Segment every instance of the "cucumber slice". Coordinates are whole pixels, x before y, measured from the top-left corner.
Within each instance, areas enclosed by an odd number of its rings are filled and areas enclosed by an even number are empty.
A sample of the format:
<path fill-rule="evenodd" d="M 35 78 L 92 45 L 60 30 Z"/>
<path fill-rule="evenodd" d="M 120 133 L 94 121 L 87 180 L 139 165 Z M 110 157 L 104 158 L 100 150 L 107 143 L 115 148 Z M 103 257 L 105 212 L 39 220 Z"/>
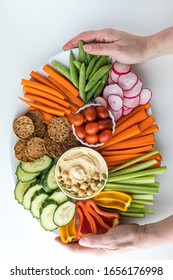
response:
<path fill-rule="evenodd" d="M 26 172 L 21 169 L 20 164 L 17 166 L 16 173 L 16 174 L 18 181 L 25 182 L 29 181 L 33 179 L 39 175 L 40 173 L 41 172 L 36 172 L 30 173 Z"/>
<path fill-rule="evenodd" d="M 54 191 L 53 194 L 52 193 L 49 197 L 49 199 L 52 199 L 58 203 L 58 205 L 60 205 L 65 202 L 69 200 L 68 196 L 63 193 L 62 191 L 58 190 L 56 191 Z"/>
<path fill-rule="evenodd" d="M 54 223 L 53 219 L 55 210 L 57 209 L 58 205 L 55 201 L 51 200 L 48 199 L 48 200 L 44 202 L 40 210 L 40 223 L 43 228 L 47 231 L 53 231 L 57 229 L 59 227 Z"/>
<path fill-rule="evenodd" d="M 42 158 L 35 160 L 31 162 L 22 162 L 20 167 L 21 167 L 22 170 L 29 173 L 41 172 L 45 170 L 50 168 L 51 167 L 53 163 L 53 159 L 47 155 L 44 155 Z"/>
<path fill-rule="evenodd" d="M 31 199 L 31 205 L 30 210 L 34 218 L 38 218 L 39 220 L 40 216 L 40 209 L 43 203 L 49 196 L 43 189 L 39 189 L 41 190 L 35 192 Z"/>
<path fill-rule="evenodd" d="M 22 204 L 23 200 L 24 194 L 28 188 L 29 188 L 32 183 L 36 181 L 36 179 L 35 179 L 25 182 L 18 181 L 15 187 L 14 193 L 15 195 L 15 199 L 19 202 L 17 203 Z"/>
<path fill-rule="evenodd" d="M 46 192 L 52 192 L 52 190 L 58 189 L 58 185 L 55 179 L 55 169 L 56 165 L 53 165 L 51 168 L 46 174 L 43 180 L 42 181 L 43 187 Z"/>
<path fill-rule="evenodd" d="M 72 201 L 68 201 L 62 204 L 58 207 L 57 208 L 55 211 L 53 219 L 55 224 L 60 227 L 67 225 L 72 219 L 75 213 L 75 203 L 71 202 Z"/>
<path fill-rule="evenodd" d="M 23 203 L 22 203 L 25 209 L 29 210 L 31 206 L 31 200 L 36 191 L 40 190 L 41 188 L 42 190 L 42 185 L 40 184 L 35 184 L 34 186 L 30 186 L 26 191 L 24 194 L 23 199 Z"/>

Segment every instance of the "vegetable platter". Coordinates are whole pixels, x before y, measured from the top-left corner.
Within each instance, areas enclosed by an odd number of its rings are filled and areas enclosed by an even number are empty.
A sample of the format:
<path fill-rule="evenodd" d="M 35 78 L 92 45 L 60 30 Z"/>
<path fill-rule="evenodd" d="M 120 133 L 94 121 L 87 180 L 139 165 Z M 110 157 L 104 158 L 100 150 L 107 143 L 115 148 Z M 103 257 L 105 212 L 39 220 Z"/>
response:
<path fill-rule="evenodd" d="M 13 150 L 12 159 L 12 168 L 15 175 L 15 181 L 14 196 L 18 203 L 31 213 L 33 217 L 39 221 L 44 230 L 56 232 L 57 237 L 64 243 L 75 241 L 88 234 L 105 233 L 111 228 L 122 222 L 122 217 L 143 218 L 148 214 L 154 214 L 153 206 L 155 195 L 159 194 L 160 183 L 156 180 L 156 175 L 162 175 L 166 170 L 166 166 L 162 166 L 162 156 L 156 148 L 155 134 L 159 129 L 151 109 L 150 101 L 152 97 L 152 91 L 144 87 L 143 83 L 131 66 L 119 63 L 106 56 L 93 56 L 84 52 L 82 40 L 80 41 L 77 49 L 59 53 L 50 59 L 36 71 L 31 71 L 29 79 L 21 78 L 21 85 L 24 92 L 19 96 L 20 104 L 17 114 L 12 125 L 13 130 L 12 139 Z M 100 162 L 99 157 L 103 159 L 104 170 Z M 64 162 L 63 155 L 67 155 Z"/>

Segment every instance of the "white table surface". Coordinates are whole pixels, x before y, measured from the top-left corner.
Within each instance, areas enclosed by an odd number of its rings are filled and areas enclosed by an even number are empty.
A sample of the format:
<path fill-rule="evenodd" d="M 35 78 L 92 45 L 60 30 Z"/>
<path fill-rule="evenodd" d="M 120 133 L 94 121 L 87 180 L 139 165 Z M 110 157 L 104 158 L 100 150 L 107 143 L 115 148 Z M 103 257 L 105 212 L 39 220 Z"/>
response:
<path fill-rule="evenodd" d="M 19 0 L 0 0 L 0 75 L 1 79 L 0 94 L 1 98 L 0 121 L 0 156 L 1 192 L 0 213 L 1 217 L 0 244 L 0 253 L 3 257 L 4 263 L 10 261 L 15 264 L 19 264 L 24 261 L 32 263 L 42 259 L 45 263 L 51 261 L 65 261 L 70 263 L 75 258 L 76 263 L 81 261 L 80 254 L 74 254 L 59 246 L 54 240 L 54 235 L 43 230 L 39 224 L 32 218 L 30 213 L 24 210 L 14 199 L 14 185 L 13 176 L 14 170 L 11 170 L 10 158 L 13 147 L 9 145 L 12 132 L 11 124 L 17 109 L 17 96 L 21 93 L 20 78 L 28 78 L 31 70 L 35 70 L 49 58 L 62 50 L 63 44 L 68 40 L 80 32 L 91 29 L 98 29 L 106 27 L 111 27 L 142 35 L 154 33 L 173 24 L 173 0 L 147 0 L 143 1 L 131 0 L 108 0 L 104 1 L 96 0 L 81 1 L 77 0 L 31 0 L 27 1 Z M 148 223 L 157 221 L 173 213 L 173 172 L 173 135 L 172 131 L 173 109 L 173 55 L 172 55 L 150 61 L 142 65 L 135 65 L 134 69 L 141 79 L 146 87 L 150 87 L 153 91 L 152 110 L 160 129 L 156 136 L 158 148 L 163 157 L 163 164 L 167 165 L 168 171 L 157 179 L 161 182 L 160 194 L 154 200 L 155 215 L 147 215 L 145 219 L 136 219 L 131 221 L 141 223 Z M 110 258 L 114 260 L 173 260 L 173 244 L 149 249 L 133 251 L 104 258 L 104 262 L 108 264 Z M 92 263 L 93 257 L 85 255 L 81 259 Z"/>

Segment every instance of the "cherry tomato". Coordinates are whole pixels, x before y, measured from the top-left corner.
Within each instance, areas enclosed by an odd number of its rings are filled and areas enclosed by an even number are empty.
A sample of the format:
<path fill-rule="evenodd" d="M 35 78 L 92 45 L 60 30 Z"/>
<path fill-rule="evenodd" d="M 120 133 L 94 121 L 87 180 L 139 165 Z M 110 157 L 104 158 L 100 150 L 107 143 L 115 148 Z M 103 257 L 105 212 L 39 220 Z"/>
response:
<path fill-rule="evenodd" d="M 76 113 L 78 114 L 72 113 L 71 113 L 69 117 L 69 120 L 73 125 L 78 126 L 79 126 L 84 123 L 84 115 L 83 117 L 82 113 Z"/>
<path fill-rule="evenodd" d="M 86 120 L 89 121 L 94 121 L 95 120 L 97 116 L 96 109 L 93 107 L 90 107 L 86 108 L 84 112 Z"/>
<path fill-rule="evenodd" d="M 112 127 L 112 121 L 110 119 L 107 119 L 103 120 L 98 120 L 99 131 L 100 130 L 111 129 Z"/>
<path fill-rule="evenodd" d="M 96 144 L 98 141 L 98 135 L 97 134 L 93 135 L 89 135 L 87 134 L 85 138 L 85 141 L 89 144 Z"/>
<path fill-rule="evenodd" d="M 99 128 L 99 126 L 97 122 L 88 122 L 85 127 L 85 130 L 87 134 L 92 135 L 96 134 L 98 132 Z"/>
<path fill-rule="evenodd" d="M 84 139 L 86 135 L 86 133 L 84 125 L 79 126 L 75 127 L 75 132 L 78 138 L 80 139 Z"/>
<path fill-rule="evenodd" d="M 110 140 L 113 136 L 112 131 L 108 129 L 106 129 L 102 132 L 101 133 L 99 136 L 99 142 L 101 143 L 105 143 Z"/>
<path fill-rule="evenodd" d="M 105 118 L 109 117 L 109 113 L 107 109 L 108 108 L 106 108 L 103 106 L 100 106 L 96 107 L 97 116 L 102 119 L 107 119 Z"/>

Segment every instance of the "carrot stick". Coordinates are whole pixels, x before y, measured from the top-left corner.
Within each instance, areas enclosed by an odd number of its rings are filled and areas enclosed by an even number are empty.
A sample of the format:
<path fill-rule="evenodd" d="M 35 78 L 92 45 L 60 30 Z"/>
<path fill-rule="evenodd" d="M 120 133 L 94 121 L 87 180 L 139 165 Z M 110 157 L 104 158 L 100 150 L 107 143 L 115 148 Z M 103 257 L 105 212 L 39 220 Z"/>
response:
<path fill-rule="evenodd" d="M 118 120 L 116 122 L 117 126 L 124 122 L 125 121 L 129 118 L 130 118 L 136 113 L 142 109 L 145 109 L 147 111 L 150 107 L 151 109 L 151 105 L 148 103 L 144 105 L 140 105 L 134 108 L 128 115 L 124 116 L 123 116 Z"/>
<path fill-rule="evenodd" d="M 162 161 L 162 157 L 161 154 L 157 153 L 159 154 L 156 154 L 147 158 L 147 159 L 142 160 L 139 162 L 144 162 L 148 160 L 155 159 L 158 161 Z"/>
<path fill-rule="evenodd" d="M 69 115 L 71 112 L 72 111 L 56 103 L 44 98 L 42 98 L 36 95 L 26 93 L 23 95 L 27 98 L 29 98 L 39 102 L 45 105 L 53 108 L 56 109 L 60 110 Z"/>
<path fill-rule="evenodd" d="M 70 82 L 56 71 L 51 67 L 49 65 L 45 65 L 43 68 L 43 72 L 44 71 L 49 75 L 51 76 L 57 81 L 61 84 L 67 89 L 75 96 L 77 97 L 79 93 L 79 91 L 73 86 L 71 82 Z"/>
<path fill-rule="evenodd" d="M 122 155 L 108 156 L 104 156 L 105 161 L 108 163 L 112 163 L 116 165 L 116 162 L 122 161 L 126 160 L 124 161 L 128 161 L 128 160 L 136 158 L 140 156 L 144 155 L 144 153 L 139 153 L 141 154 L 130 154 Z"/>
<path fill-rule="evenodd" d="M 146 169 L 149 169 L 156 168 L 161 166 L 161 161 L 158 161 L 158 162 L 151 166 Z"/>
<path fill-rule="evenodd" d="M 67 89 L 62 85 L 55 80 L 55 79 L 50 76 L 47 78 L 53 83 L 56 85 L 57 85 L 58 88 L 60 88 L 61 92 L 64 93 L 68 100 L 69 101 L 71 100 L 72 101 L 77 105 L 80 107 L 84 106 L 84 102 L 79 98 L 75 96 Z"/>
<path fill-rule="evenodd" d="M 35 80 L 52 88 L 56 90 L 58 90 L 57 87 L 46 78 L 44 77 L 40 74 L 38 72 L 32 71 L 30 74 L 31 77 Z"/>
<path fill-rule="evenodd" d="M 47 93 L 49 92 L 40 91 L 40 90 L 25 86 L 24 86 L 23 90 L 27 93 L 32 94 L 36 96 L 39 96 L 50 100 L 60 104 L 65 107 L 69 108 L 70 104 L 70 103 L 62 99 L 61 99 L 54 95 Z"/>
<path fill-rule="evenodd" d="M 107 147 L 102 148 L 105 150 L 119 150 L 124 149 L 141 147 L 150 145 L 154 145 L 155 143 L 154 135 L 152 134 L 150 134 L 145 136 L 134 138 L 135 139 L 130 139 L 123 141 L 122 142 L 113 144 Z"/>
<path fill-rule="evenodd" d="M 70 108 L 71 108 L 73 112 L 77 112 L 79 109 L 80 108 L 76 105 L 72 103 L 70 103 Z"/>
<path fill-rule="evenodd" d="M 139 129 L 140 127 L 141 132 L 148 128 L 150 126 L 156 121 L 154 117 L 152 116 L 148 116 L 147 119 L 146 119 L 139 124 Z"/>
<path fill-rule="evenodd" d="M 63 111 L 59 110 L 46 106 L 45 106 L 41 104 L 37 104 L 29 101 L 21 97 L 19 97 L 20 101 L 21 99 L 22 101 L 36 109 L 40 110 L 53 115 L 58 116 L 63 116 L 66 114 Z"/>
<path fill-rule="evenodd" d="M 138 125 L 134 125 L 129 128 L 123 131 L 117 135 L 113 136 L 113 138 L 104 144 L 104 145 L 97 148 L 95 149 L 100 150 L 105 149 L 105 147 L 112 146 L 112 145 L 125 140 L 130 138 L 131 137 L 139 134 L 140 132 L 139 126 Z"/>
<path fill-rule="evenodd" d="M 147 118 L 146 110 L 142 109 L 132 115 L 131 117 L 126 120 L 121 124 L 119 124 L 119 125 L 115 127 L 115 131 L 114 135 L 116 135 L 121 132 L 130 127 L 133 125 L 138 124 Z"/>
<path fill-rule="evenodd" d="M 63 94 L 58 92 L 58 91 L 51 88 L 41 83 L 29 80 L 23 79 L 22 78 L 21 85 L 26 86 L 27 86 L 41 90 L 52 94 L 62 99 L 66 99 L 65 98 Z"/>
<path fill-rule="evenodd" d="M 159 129 L 159 128 L 157 124 L 154 124 L 145 129 L 138 135 L 139 137 L 154 133 L 158 131 Z"/>
<path fill-rule="evenodd" d="M 143 153 L 149 152 L 153 150 L 153 146 L 151 145 L 146 146 L 137 148 L 126 149 L 120 150 L 102 150 L 101 153 L 103 156 L 108 155 L 116 155 L 131 154 L 140 153 L 145 152 Z"/>

